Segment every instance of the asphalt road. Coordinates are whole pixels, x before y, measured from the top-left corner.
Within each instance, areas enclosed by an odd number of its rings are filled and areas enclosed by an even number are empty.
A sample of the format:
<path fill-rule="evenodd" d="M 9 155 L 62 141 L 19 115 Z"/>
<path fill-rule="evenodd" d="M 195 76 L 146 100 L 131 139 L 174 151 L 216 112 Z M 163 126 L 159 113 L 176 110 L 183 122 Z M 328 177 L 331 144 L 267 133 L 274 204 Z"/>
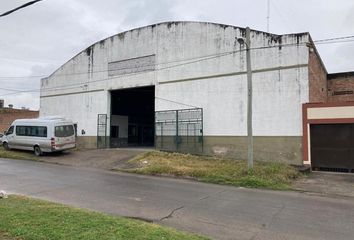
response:
<path fill-rule="evenodd" d="M 95 210 L 111 214 L 140 218 L 179 229 L 209 236 L 215 239 L 306 239 L 353 239 L 354 233 L 354 198 L 332 198 L 295 192 L 282 192 L 246 189 L 193 182 L 191 181 L 117 173 L 102 170 L 81 168 L 26 161 L 0 159 L 0 189 L 10 192 Z"/>

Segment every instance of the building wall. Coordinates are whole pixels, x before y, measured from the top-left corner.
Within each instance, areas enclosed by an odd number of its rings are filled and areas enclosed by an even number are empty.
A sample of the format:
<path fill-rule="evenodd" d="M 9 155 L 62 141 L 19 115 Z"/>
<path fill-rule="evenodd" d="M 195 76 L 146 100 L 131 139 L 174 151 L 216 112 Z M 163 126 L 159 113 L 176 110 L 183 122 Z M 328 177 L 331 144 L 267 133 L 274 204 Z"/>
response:
<path fill-rule="evenodd" d="M 188 108 L 195 106 L 203 108 L 204 116 L 204 137 L 246 137 L 247 88 L 246 83 L 246 62 L 245 47 L 237 43 L 237 37 L 245 37 L 245 29 L 217 24 L 192 22 L 171 22 L 136 29 L 116 35 L 96 43 L 74 57 L 41 83 L 41 116 L 62 114 L 78 122 L 78 129 L 85 129 L 87 137 L 97 135 L 97 113 L 110 114 L 110 90 L 143 86 L 155 85 L 155 111 Z M 275 35 L 257 31 L 251 31 L 251 52 L 253 76 L 254 135 L 261 137 L 265 136 L 294 138 L 295 146 L 301 133 L 301 104 L 309 101 L 309 51 L 306 44 L 309 40 L 309 34 Z M 108 63 L 151 55 L 155 55 L 155 71 L 150 71 L 114 76 L 108 74 Z M 280 145 L 274 157 L 275 158 L 281 153 Z M 274 146 L 270 137 L 269 147 Z M 69 83 L 70 87 L 62 86 Z"/>
<path fill-rule="evenodd" d="M 343 102 L 354 101 L 354 74 L 352 73 L 341 73 L 339 74 L 330 74 L 328 77 L 328 101 L 331 102 Z"/>
<path fill-rule="evenodd" d="M 38 118 L 39 114 L 39 111 L 24 110 L 18 109 L 1 108 L 0 111 L 0 132 L 2 133 L 8 129 L 13 121 L 17 119 L 37 118 Z"/>
<path fill-rule="evenodd" d="M 78 136 L 97 136 L 97 122 L 98 114 L 107 114 L 107 99 L 108 91 L 99 90 L 101 91 L 87 92 L 76 94 L 71 94 L 59 96 L 49 97 L 42 97 L 40 104 L 40 116 L 49 116 L 58 115 L 66 117 L 74 121 L 74 123 L 77 123 L 77 128 Z M 85 134 L 82 134 L 82 130 L 84 130 Z"/>
<path fill-rule="evenodd" d="M 309 102 L 312 103 L 320 103 L 327 102 L 327 72 L 315 48 L 310 48 L 309 55 Z"/>
<path fill-rule="evenodd" d="M 163 110 L 183 108 L 180 104 L 167 102 L 159 99 L 170 99 L 176 102 L 182 102 L 203 108 L 204 118 L 204 153 L 210 155 L 217 155 L 244 160 L 247 156 L 247 118 L 246 111 L 247 107 L 246 82 L 246 76 L 231 76 L 218 78 L 204 79 L 167 84 L 159 84 L 156 88 L 156 108 Z M 306 82 L 308 73 L 306 68 L 257 73 L 253 74 L 253 125 L 255 160 L 269 160 L 290 162 L 294 164 L 302 164 L 301 146 L 302 126 L 301 103 L 306 102 L 308 91 Z"/>

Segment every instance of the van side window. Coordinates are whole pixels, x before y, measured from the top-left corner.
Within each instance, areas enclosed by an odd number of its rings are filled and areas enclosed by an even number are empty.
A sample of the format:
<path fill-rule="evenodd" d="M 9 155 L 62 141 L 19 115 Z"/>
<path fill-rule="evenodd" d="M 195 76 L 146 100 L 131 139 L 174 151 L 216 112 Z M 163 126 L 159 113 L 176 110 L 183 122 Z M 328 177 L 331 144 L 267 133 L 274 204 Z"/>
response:
<path fill-rule="evenodd" d="M 61 126 L 56 126 L 55 129 L 55 137 L 66 137 L 73 136 L 74 134 L 74 126 L 72 125 L 63 125 Z"/>
<path fill-rule="evenodd" d="M 11 126 L 6 133 L 6 135 L 8 135 L 13 134 L 14 130 L 14 126 Z"/>
<path fill-rule="evenodd" d="M 16 126 L 16 135 L 21 136 L 25 136 L 42 137 L 47 137 L 47 127 L 41 126 Z"/>

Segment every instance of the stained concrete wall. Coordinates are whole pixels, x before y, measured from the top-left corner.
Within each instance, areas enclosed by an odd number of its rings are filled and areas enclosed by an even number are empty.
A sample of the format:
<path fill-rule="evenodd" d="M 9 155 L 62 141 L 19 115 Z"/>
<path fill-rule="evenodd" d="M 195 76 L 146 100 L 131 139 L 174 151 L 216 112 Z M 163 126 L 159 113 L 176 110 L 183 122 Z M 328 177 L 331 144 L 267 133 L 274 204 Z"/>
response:
<path fill-rule="evenodd" d="M 107 108 L 108 92 L 106 91 L 100 90 L 98 91 L 67 94 L 56 96 L 42 96 L 40 103 L 40 116 L 61 115 L 73 120 L 73 121 L 77 123 L 78 136 L 93 136 L 97 136 L 97 122 L 98 114 L 107 114 Z M 81 135 L 82 130 L 85 130 L 85 135 Z"/>
<path fill-rule="evenodd" d="M 161 149 L 165 151 L 173 151 L 185 153 L 191 153 L 199 155 L 204 155 L 215 156 L 228 159 L 243 160 L 247 159 L 248 150 L 247 147 L 248 141 L 247 137 L 241 136 L 205 136 L 201 139 L 198 137 L 187 137 L 183 136 L 179 138 L 177 147 L 176 141 L 176 137 L 169 136 L 159 137 L 157 139 L 157 149 Z M 295 165 L 301 165 L 303 160 L 302 157 L 302 136 L 295 137 L 293 136 L 265 136 L 261 137 L 257 136 L 254 139 L 254 159 L 257 161 L 264 161 L 283 162 Z"/>
<path fill-rule="evenodd" d="M 286 136 L 264 136 L 262 137 L 254 137 L 254 159 L 257 161 L 262 161 L 285 162 L 291 164 L 298 165 L 302 165 L 302 137 Z M 227 158 L 242 160 L 247 159 L 247 137 L 221 136 L 208 136 L 204 137 L 203 152 L 208 155 L 214 155 Z"/>
<path fill-rule="evenodd" d="M 97 126 L 97 114 L 110 114 L 110 90 L 155 85 L 155 111 L 199 107 L 204 109 L 204 136 L 246 136 L 246 107 L 247 100 L 245 47 L 237 42 L 237 37 L 245 37 L 245 28 L 210 23 L 190 22 L 168 22 L 131 30 L 111 37 L 94 44 L 74 57 L 41 83 L 41 116 L 62 114 L 78 122 L 79 135 L 84 128 L 87 136 L 96 136 Z M 309 40 L 309 33 L 278 35 L 251 30 L 251 50 L 254 91 L 254 135 L 259 136 L 272 136 L 297 137 L 301 136 L 301 104 L 309 101 L 308 67 L 309 61 L 309 51 L 306 44 Z M 108 74 L 108 63 L 154 55 L 155 71 L 134 72 L 123 75 Z"/>

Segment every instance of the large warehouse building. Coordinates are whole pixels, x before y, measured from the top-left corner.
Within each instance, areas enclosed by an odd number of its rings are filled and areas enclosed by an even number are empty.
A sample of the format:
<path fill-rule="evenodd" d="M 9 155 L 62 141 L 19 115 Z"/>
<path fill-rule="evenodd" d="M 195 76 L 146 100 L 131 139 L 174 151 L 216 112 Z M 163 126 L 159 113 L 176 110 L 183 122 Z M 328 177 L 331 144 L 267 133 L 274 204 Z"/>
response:
<path fill-rule="evenodd" d="M 40 116 L 63 115 L 74 120 L 77 124 L 79 146 L 87 147 L 154 146 L 158 149 L 213 155 L 245 159 L 247 155 L 247 88 L 246 47 L 236 40 L 245 36 L 245 29 L 233 26 L 200 22 L 167 22 L 135 29 L 115 35 L 94 44 L 78 54 L 41 82 Z M 294 164 L 310 163 L 309 157 L 305 158 L 304 143 L 310 144 L 302 138 L 304 134 L 303 103 L 328 102 L 327 72 L 308 33 L 277 35 L 251 29 L 251 53 L 253 84 L 253 126 L 255 159 L 283 161 Z"/>

